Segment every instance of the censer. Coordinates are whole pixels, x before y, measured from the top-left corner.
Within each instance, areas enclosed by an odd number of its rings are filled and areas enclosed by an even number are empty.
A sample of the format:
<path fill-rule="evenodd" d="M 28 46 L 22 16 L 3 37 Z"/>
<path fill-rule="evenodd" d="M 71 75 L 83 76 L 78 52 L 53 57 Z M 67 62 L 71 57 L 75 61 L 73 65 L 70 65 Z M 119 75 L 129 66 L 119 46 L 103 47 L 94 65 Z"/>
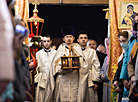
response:
<path fill-rule="evenodd" d="M 69 46 L 69 56 L 64 55 L 64 56 L 61 57 L 61 61 L 62 65 L 61 69 L 79 69 L 80 68 L 79 57 L 81 57 L 76 55 L 72 56 L 71 55 L 71 46 Z"/>

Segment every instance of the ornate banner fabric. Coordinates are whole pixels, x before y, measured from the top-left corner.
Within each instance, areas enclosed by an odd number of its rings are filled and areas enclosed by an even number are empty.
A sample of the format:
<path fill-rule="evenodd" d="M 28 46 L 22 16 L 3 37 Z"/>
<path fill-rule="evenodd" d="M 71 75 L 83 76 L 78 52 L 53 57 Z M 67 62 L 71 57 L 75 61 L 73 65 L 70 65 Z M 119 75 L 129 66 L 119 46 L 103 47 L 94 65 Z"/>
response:
<path fill-rule="evenodd" d="M 26 22 L 29 17 L 29 4 L 28 0 L 16 0 L 17 16 L 18 15 Z"/>
<path fill-rule="evenodd" d="M 117 15 L 119 4 L 119 0 L 110 0 L 109 3 L 109 8 L 110 12 L 109 10 L 110 16 L 110 54 L 109 61 L 108 76 L 109 80 L 110 80 L 112 81 L 114 77 L 116 71 L 118 67 L 118 59 L 121 53 L 121 48 L 119 43 L 118 38 L 117 36 L 119 32 L 118 25 L 118 13 Z"/>
<path fill-rule="evenodd" d="M 138 1 L 138 0 L 109 0 L 109 5 L 110 21 L 110 56 L 109 61 L 108 76 L 109 80 L 111 80 L 111 82 L 114 78 L 114 76 L 118 67 L 118 59 L 121 53 L 122 52 L 121 47 L 119 43 L 118 38 L 118 36 L 117 38 L 120 29 L 120 31 L 123 30 L 118 28 L 118 25 L 119 21 L 118 23 L 119 15 L 119 8 L 120 4 L 119 6 L 120 1 Z"/>
<path fill-rule="evenodd" d="M 16 9 L 16 14 L 20 16 L 26 23 L 27 21 L 27 20 L 29 17 L 29 1 L 27 0 L 16 0 L 16 7 L 15 5 Z M 25 41 L 26 44 L 28 44 L 28 38 L 26 38 Z"/>

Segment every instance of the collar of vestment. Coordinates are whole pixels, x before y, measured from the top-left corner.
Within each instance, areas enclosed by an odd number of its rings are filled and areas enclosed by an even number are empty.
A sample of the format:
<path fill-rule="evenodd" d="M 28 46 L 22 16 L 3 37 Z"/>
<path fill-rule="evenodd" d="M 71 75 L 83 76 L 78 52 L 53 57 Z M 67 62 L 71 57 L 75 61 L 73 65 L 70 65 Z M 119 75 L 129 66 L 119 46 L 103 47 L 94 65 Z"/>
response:
<path fill-rule="evenodd" d="M 65 44 L 65 48 L 68 49 L 70 48 L 64 43 Z M 73 45 L 72 44 L 72 46 L 73 46 Z"/>
<path fill-rule="evenodd" d="M 83 51 L 87 48 L 85 47 L 86 48 L 81 48 L 82 52 Z"/>
<path fill-rule="evenodd" d="M 68 46 L 65 45 L 65 48 L 68 49 L 69 49 Z"/>
<path fill-rule="evenodd" d="M 44 49 L 44 51 L 48 53 L 49 51 L 50 53 L 51 49 L 48 50 Z"/>

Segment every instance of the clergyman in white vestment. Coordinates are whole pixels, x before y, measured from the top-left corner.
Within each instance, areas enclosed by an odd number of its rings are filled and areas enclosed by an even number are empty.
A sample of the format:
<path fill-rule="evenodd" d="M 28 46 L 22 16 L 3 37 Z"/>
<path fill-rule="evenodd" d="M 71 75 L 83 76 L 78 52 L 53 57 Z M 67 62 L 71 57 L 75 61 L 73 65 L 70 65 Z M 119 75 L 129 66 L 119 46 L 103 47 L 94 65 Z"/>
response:
<path fill-rule="evenodd" d="M 35 83 L 39 83 L 37 84 L 36 95 L 36 99 L 35 97 L 36 102 L 43 102 L 45 89 L 46 87 L 47 81 L 47 77 L 48 77 L 51 65 L 52 62 L 56 52 L 56 50 L 52 49 L 50 45 L 51 45 L 52 41 L 50 35 L 45 35 L 47 36 L 44 36 L 42 40 L 42 44 L 44 48 L 39 51 L 36 53 L 37 67 L 37 74 L 35 76 Z"/>
<path fill-rule="evenodd" d="M 77 40 L 81 48 L 88 63 L 89 73 L 88 82 L 89 90 L 89 94 L 90 102 L 98 102 L 97 90 L 98 88 L 98 82 L 101 80 L 99 79 L 100 73 L 100 64 L 95 50 L 90 48 L 90 47 L 87 46 L 88 36 L 87 37 L 87 32 L 83 31 L 81 31 L 80 30 L 79 35 Z"/>

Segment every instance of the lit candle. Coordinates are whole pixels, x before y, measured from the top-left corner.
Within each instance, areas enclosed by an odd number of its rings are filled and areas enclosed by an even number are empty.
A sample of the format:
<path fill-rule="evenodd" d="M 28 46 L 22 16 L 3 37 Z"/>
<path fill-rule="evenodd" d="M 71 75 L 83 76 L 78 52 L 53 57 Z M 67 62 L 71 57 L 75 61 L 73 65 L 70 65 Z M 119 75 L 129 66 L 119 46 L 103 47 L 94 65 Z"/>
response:
<path fill-rule="evenodd" d="M 65 59 L 63 59 L 62 62 L 63 67 L 65 67 Z"/>

